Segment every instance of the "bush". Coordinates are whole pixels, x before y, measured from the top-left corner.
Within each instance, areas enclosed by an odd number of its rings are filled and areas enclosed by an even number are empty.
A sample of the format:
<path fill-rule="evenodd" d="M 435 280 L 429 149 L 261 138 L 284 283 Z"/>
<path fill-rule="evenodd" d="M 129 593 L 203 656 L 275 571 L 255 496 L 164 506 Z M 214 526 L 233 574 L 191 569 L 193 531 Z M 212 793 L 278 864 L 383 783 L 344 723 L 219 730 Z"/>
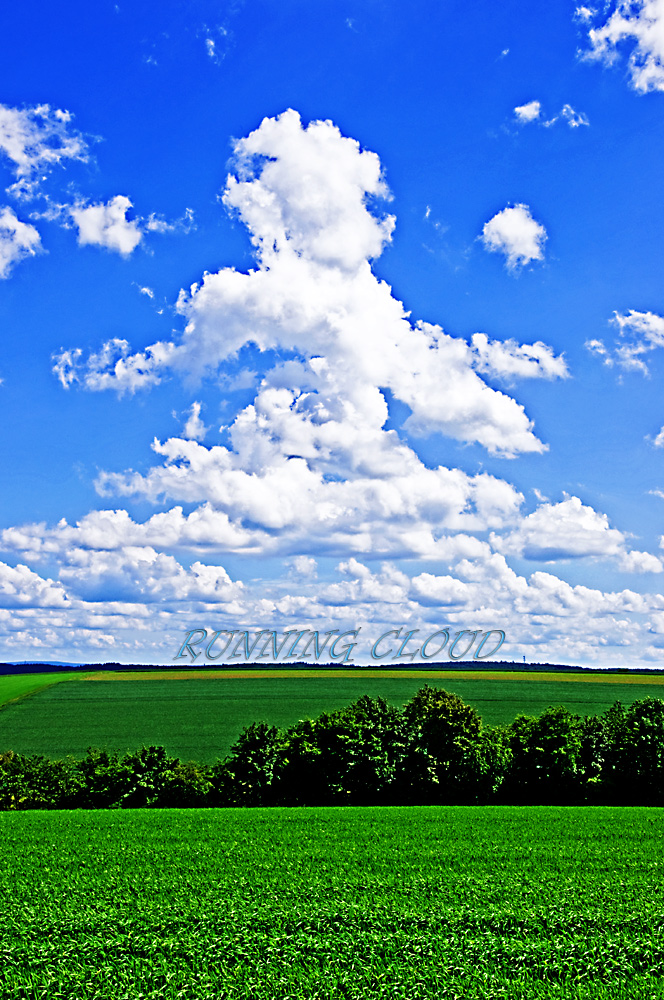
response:
<path fill-rule="evenodd" d="M 41 756 L 27 757 L 10 751 L 0 756 L 0 809 L 7 810 L 70 808 L 75 804 L 81 788 L 81 783 L 77 776 L 75 762 L 72 758 L 51 761 Z"/>

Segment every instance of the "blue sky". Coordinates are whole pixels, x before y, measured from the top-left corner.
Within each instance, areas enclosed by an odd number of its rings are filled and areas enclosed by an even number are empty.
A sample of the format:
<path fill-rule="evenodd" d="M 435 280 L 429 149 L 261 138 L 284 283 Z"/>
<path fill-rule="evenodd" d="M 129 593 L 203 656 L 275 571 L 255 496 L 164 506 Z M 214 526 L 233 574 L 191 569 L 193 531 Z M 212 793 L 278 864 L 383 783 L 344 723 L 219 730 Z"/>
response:
<path fill-rule="evenodd" d="M 5 429 L 0 442 L 0 658 L 169 662 L 187 629 L 361 629 L 366 647 L 385 629 L 504 629 L 502 656 L 536 662 L 658 666 L 664 658 L 664 447 L 661 163 L 663 159 L 664 1 L 605 6 L 362 2 L 102 3 L 59 9 L 41 2 L 4 9 L 0 104 L 0 387 Z"/>

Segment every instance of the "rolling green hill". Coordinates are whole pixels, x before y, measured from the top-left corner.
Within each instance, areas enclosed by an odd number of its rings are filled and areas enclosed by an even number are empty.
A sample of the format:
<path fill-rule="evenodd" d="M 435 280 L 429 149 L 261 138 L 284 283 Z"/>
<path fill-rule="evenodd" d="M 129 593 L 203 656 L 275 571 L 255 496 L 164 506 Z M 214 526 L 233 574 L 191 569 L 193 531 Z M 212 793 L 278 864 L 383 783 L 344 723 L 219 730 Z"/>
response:
<path fill-rule="evenodd" d="M 202 673 L 191 671 L 176 675 L 157 672 L 35 675 L 0 678 L 0 702 L 19 697 L 0 709 L 0 753 L 10 749 L 27 754 L 41 754 L 53 758 L 68 754 L 83 755 L 89 744 L 122 751 L 146 744 L 162 744 L 173 756 L 209 762 L 226 754 L 245 725 L 264 720 L 280 727 L 342 707 L 364 694 L 383 697 L 395 705 L 403 705 L 425 683 L 456 693 L 479 711 L 486 724 L 508 723 L 519 713 L 540 714 L 547 706 L 563 704 L 580 715 L 601 713 L 618 699 L 627 705 L 639 698 L 664 696 L 663 675 L 523 674 L 378 670 L 350 671 L 254 671 L 230 670 Z"/>

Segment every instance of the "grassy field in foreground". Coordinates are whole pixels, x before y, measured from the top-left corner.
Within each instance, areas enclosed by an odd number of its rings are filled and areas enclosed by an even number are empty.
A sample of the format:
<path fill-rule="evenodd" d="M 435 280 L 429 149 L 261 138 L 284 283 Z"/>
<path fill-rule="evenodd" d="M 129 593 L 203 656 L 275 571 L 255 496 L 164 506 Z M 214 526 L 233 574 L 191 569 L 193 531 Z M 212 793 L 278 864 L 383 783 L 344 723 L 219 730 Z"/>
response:
<path fill-rule="evenodd" d="M 74 812 L 0 814 L 0 999 L 5 1000 L 123 1000 L 127 998 L 195 1000 L 291 1000 L 389 998 L 393 1000 L 533 998 L 647 998 L 664 996 L 664 813 L 654 809 L 443 807 L 436 808 Z"/>
<path fill-rule="evenodd" d="M 77 679 L 56 683 L 0 710 L 0 752 L 10 749 L 23 753 L 59 757 L 70 753 L 81 757 L 89 744 L 124 751 L 145 744 L 160 744 L 179 758 L 210 762 L 226 754 L 245 725 L 264 720 L 280 727 L 347 705 L 364 694 L 383 697 L 394 705 L 403 705 L 425 683 L 455 692 L 480 712 L 485 724 L 508 723 L 519 713 L 539 714 L 549 706 L 563 704 L 580 715 L 601 713 L 617 699 L 628 705 L 639 698 L 664 696 L 664 677 L 602 677 L 597 675 L 479 674 L 474 676 L 436 672 L 369 671 L 308 676 L 308 672 L 292 672 L 290 676 L 234 671 L 213 676 L 185 674 L 185 679 L 164 678 L 163 674 L 105 674 L 103 679 Z"/>

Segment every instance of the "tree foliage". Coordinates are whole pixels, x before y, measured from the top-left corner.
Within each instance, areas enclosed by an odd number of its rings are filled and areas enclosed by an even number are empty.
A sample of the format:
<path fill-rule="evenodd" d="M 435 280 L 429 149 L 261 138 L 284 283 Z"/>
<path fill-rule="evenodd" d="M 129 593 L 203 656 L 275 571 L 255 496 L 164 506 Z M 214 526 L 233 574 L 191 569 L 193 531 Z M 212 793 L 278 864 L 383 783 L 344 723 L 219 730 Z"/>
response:
<path fill-rule="evenodd" d="M 625 708 L 618 702 L 602 715 L 582 718 L 563 707 L 550 707 L 538 717 L 520 715 L 508 726 L 484 729 L 479 714 L 454 694 L 425 685 L 401 710 L 381 699 L 365 696 L 343 709 L 300 721 L 285 731 L 260 721 L 245 728 L 226 758 L 211 765 L 179 761 L 160 746 L 146 746 L 122 755 L 91 746 L 83 759 L 51 760 L 8 752 L 0 755 L 0 810 L 94 808 L 148 808 L 214 806 L 460 804 L 497 802 L 519 804 L 664 804 L 664 701 L 648 697 Z"/>

